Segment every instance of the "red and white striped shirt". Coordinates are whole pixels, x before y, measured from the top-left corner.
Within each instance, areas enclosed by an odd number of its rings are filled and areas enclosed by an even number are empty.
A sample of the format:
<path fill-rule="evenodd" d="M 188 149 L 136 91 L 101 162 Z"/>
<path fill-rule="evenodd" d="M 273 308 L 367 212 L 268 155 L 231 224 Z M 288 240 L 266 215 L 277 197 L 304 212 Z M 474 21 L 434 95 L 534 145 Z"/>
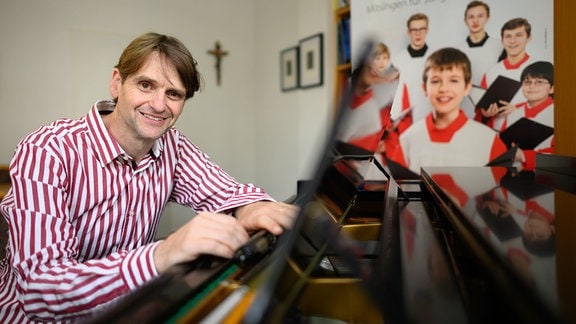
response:
<path fill-rule="evenodd" d="M 38 321 L 70 321 L 87 316 L 118 298 L 137 288 L 158 275 L 153 262 L 154 241 L 160 218 L 169 200 L 197 211 L 227 212 L 236 207 L 259 200 L 273 200 L 262 189 L 250 184 L 240 184 L 214 163 L 182 134 L 175 129 L 171 129 L 159 139 L 148 155 L 136 165 L 107 131 L 100 116 L 101 112 L 112 111 L 114 103 L 100 100 L 85 117 L 77 120 L 63 119 L 41 128 L 24 138 L 17 146 L 10 167 L 12 189 L 0 204 L 0 210 L 9 225 L 10 235 L 5 259 L 0 262 L 0 323 L 18 323 Z"/>

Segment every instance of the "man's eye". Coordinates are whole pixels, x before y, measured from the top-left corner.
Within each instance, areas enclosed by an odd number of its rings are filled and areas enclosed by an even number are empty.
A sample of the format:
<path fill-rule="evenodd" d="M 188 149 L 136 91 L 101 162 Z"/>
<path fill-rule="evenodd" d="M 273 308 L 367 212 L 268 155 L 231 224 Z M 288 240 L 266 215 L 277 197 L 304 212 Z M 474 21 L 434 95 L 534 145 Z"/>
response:
<path fill-rule="evenodd" d="M 174 100 L 179 100 L 183 97 L 182 94 L 176 91 L 168 91 L 167 96 Z"/>
<path fill-rule="evenodd" d="M 151 88 L 151 84 L 149 82 L 143 81 L 139 83 L 139 87 L 144 90 L 147 90 Z"/>

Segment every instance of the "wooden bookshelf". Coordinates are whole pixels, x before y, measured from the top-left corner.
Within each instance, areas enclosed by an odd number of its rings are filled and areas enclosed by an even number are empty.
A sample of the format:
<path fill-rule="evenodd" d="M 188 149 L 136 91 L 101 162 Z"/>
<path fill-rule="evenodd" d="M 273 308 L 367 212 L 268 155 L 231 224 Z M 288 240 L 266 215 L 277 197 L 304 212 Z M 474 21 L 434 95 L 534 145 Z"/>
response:
<path fill-rule="evenodd" d="M 334 97 L 336 103 L 341 97 L 342 91 L 348 84 L 351 71 L 351 66 L 350 27 L 350 7 L 348 1 L 335 0 L 334 5 L 334 27 L 336 30 L 336 52 L 335 80 Z"/>
<path fill-rule="evenodd" d="M 8 192 L 11 186 L 10 181 L 9 170 L 9 166 L 7 165 L 0 165 L 0 202 Z"/>

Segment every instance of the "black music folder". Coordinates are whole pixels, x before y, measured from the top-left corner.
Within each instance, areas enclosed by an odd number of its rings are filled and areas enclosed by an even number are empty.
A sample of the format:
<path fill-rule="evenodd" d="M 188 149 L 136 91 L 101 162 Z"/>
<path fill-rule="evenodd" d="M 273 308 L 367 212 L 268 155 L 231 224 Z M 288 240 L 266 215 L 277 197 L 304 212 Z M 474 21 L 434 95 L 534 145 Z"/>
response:
<path fill-rule="evenodd" d="M 498 76 L 496 80 L 491 84 L 476 104 L 476 108 L 488 109 L 491 103 L 497 103 L 499 107 L 503 105 L 498 102 L 502 100 L 510 102 L 515 95 L 521 87 L 521 82 L 519 81 L 502 76 Z"/>
<path fill-rule="evenodd" d="M 503 142 L 509 147 L 514 143 L 522 149 L 527 150 L 533 149 L 554 133 L 554 129 L 548 126 L 523 117 L 508 127 L 503 131 L 499 135 Z"/>
<path fill-rule="evenodd" d="M 523 170 L 517 173 L 513 172 L 508 172 L 500 181 L 500 185 L 517 197 L 525 201 L 526 201 L 553 191 L 553 187 L 543 184 L 537 182 L 535 172 L 532 171 Z"/>

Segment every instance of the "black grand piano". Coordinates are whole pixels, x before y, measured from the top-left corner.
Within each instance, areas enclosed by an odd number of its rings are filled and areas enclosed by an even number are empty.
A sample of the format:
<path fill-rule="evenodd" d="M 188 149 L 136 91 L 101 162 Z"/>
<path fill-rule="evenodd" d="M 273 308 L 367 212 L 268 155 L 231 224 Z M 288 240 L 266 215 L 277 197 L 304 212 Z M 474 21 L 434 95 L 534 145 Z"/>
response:
<path fill-rule="evenodd" d="M 562 156 L 538 156 L 536 171 L 528 171 L 504 166 L 482 167 L 424 167 L 418 176 L 399 176 L 378 160 L 373 153 L 342 148 L 335 136 L 346 114 L 340 114 L 309 180 L 300 182 L 294 202 L 302 208 L 294 228 L 277 238 L 261 231 L 232 261 L 207 256 L 174 268 L 94 318 L 93 323 L 565 323 L 576 322 L 574 249 L 561 226 L 574 216 L 573 209 L 576 204 L 576 159 Z"/>
<path fill-rule="evenodd" d="M 259 250 L 262 254 L 246 262 L 206 258 L 179 268 L 144 287 L 94 321 L 101 323 L 137 322 L 142 323 L 193 323 L 197 322 L 248 323 L 290 322 L 306 323 L 321 319 L 358 323 L 488 323 L 568 323 L 574 321 L 574 301 L 563 299 L 562 287 L 573 286 L 574 275 L 559 276 L 560 255 L 556 252 L 557 218 L 574 216 L 560 212 L 559 207 L 576 206 L 576 177 L 553 167 L 545 170 L 523 171 L 502 167 L 445 167 L 423 168 L 420 180 L 365 180 L 358 171 L 374 161 L 353 157 L 340 159 L 328 165 L 311 198 L 303 207 L 303 217 L 298 229 L 274 240 L 266 240 L 274 247 Z M 558 194 L 567 198 L 563 206 L 554 206 Z"/>

